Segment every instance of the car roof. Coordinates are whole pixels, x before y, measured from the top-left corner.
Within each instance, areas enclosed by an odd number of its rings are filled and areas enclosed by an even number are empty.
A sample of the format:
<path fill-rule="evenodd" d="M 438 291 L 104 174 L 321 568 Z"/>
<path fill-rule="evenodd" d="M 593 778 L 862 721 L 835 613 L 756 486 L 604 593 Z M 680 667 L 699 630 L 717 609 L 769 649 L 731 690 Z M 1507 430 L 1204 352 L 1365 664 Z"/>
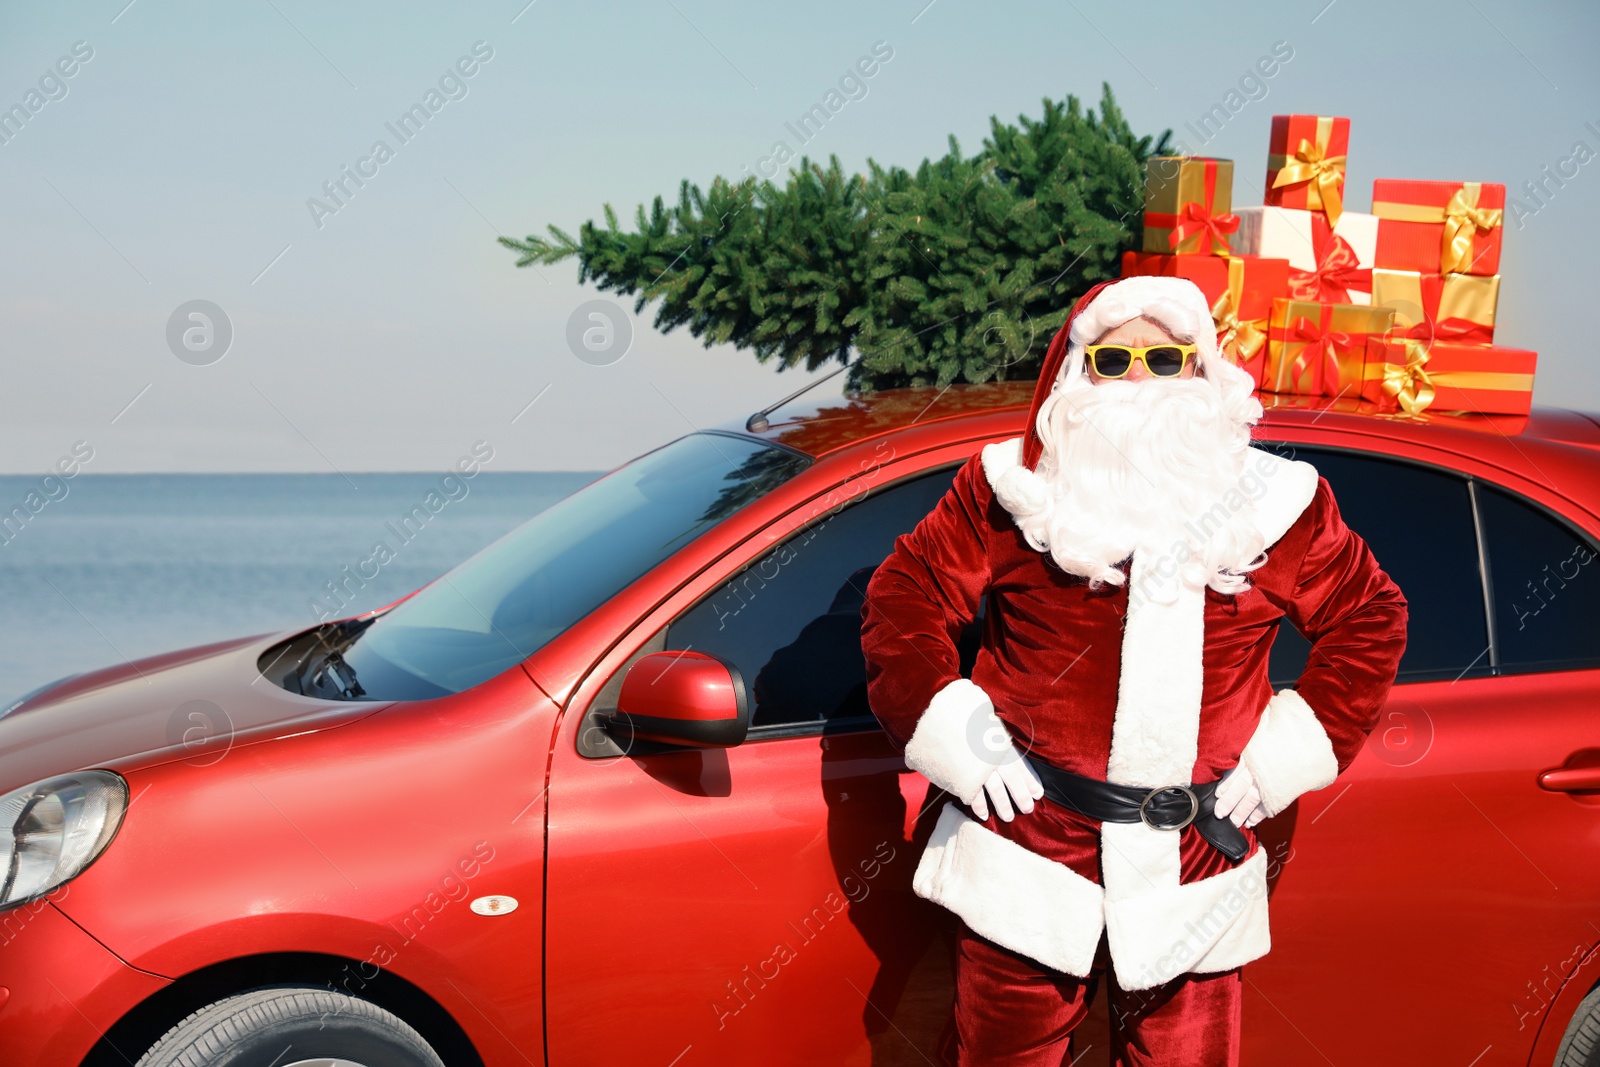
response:
<path fill-rule="evenodd" d="M 821 397 L 795 396 L 765 414 L 765 425 L 752 430 L 744 419 L 726 421 L 715 429 L 751 435 L 819 458 L 875 438 L 911 428 L 948 424 L 952 441 L 964 436 L 959 422 L 983 416 L 1014 415 L 1015 433 L 1021 433 L 1037 382 L 1031 380 L 889 389 Z M 1287 396 L 1259 393 L 1265 414 L 1255 436 L 1271 439 L 1273 429 L 1315 426 L 1320 431 L 1418 441 L 1469 454 L 1550 444 L 1600 451 L 1600 415 L 1547 406 L 1534 406 L 1529 416 L 1509 416 L 1454 412 L 1427 412 L 1416 418 L 1371 412 L 1359 401 L 1337 398 Z"/>

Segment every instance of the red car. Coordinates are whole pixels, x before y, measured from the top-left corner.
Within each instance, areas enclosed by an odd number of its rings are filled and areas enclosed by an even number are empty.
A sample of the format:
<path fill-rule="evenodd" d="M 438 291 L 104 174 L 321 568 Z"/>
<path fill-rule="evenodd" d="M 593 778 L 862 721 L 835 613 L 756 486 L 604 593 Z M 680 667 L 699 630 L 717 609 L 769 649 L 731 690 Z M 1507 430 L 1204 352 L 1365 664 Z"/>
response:
<path fill-rule="evenodd" d="M 1019 435 L 1034 386 L 1016 382 L 791 404 L 745 423 L 687 435 L 600 478 L 397 605 L 310 631 L 226 641 L 72 678 L 21 701 L 0 717 L 0 812 L 12 829 L 0 911 L 0 1058 L 6 1065 L 267 1065 L 876 1064 L 929 1062 L 950 1007 L 950 914 L 912 895 L 909 882 L 941 800 L 889 744 L 867 708 L 858 629 L 865 580 L 984 444 Z M 1260 828 L 1272 858 L 1272 952 L 1245 968 L 1247 1064 L 1595 1064 L 1600 1000 L 1600 548 L 1600 424 L 1583 414 L 1540 408 L 1529 419 L 1437 416 L 1419 420 L 1279 407 L 1258 428 L 1259 443 L 1312 461 L 1410 602 L 1409 646 L 1384 717 L 1349 772 Z M 1307 646 L 1291 629 L 1274 644 L 1274 685 L 1293 684 Z"/>

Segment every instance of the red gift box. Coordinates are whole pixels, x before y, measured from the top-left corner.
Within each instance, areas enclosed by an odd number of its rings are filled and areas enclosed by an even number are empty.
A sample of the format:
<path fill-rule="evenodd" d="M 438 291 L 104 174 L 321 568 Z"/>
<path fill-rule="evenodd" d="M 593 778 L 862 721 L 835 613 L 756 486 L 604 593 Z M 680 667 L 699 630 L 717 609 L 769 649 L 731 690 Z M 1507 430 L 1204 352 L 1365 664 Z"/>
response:
<path fill-rule="evenodd" d="M 1349 134 L 1349 118 L 1308 115 L 1277 115 L 1272 117 L 1266 184 L 1263 200 L 1264 205 L 1323 211 L 1330 225 L 1336 225 L 1341 212 Z"/>
<path fill-rule="evenodd" d="M 1153 275 L 1183 277 L 1195 282 L 1204 294 L 1208 304 L 1214 306 L 1229 291 L 1231 262 L 1241 262 L 1242 286 L 1236 313 L 1243 319 L 1265 319 L 1269 316 L 1273 299 L 1285 295 L 1289 284 L 1288 260 L 1255 256 L 1222 257 L 1218 256 L 1178 255 L 1128 251 L 1123 254 L 1121 273 L 1123 277 L 1138 275 Z"/>
<path fill-rule="evenodd" d="M 1379 218 L 1374 267 L 1427 273 L 1461 273 L 1486 276 L 1498 273 L 1503 231 L 1505 186 L 1494 183 L 1378 179 L 1373 182 L 1373 214 Z"/>
<path fill-rule="evenodd" d="M 1290 264 L 1284 259 L 1250 256 L 1227 257 L 1157 254 L 1128 251 L 1123 256 L 1121 276 L 1152 275 L 1183 277 L 1195 282 L 1204 294 L 1216 325 L 1219 349 L 1227 359 L 1246 370 L 1259 389 L 1265 372 L 1266 334 L 1273 301 L 1287 290 Z"/>
<path fill-rule="evenodd" d="M 1427 411 L 1464 411 L 1486 414 L 1529 415 L 1537 354 L 1533 351 L 1496 346 L 1438 341 L 1430 345 L 1419 340 L 1375 337 L 1369 339 L 1361 396 L 1384 409 L 1414 415 Z"/>
<path fill-rule="evenodd" d="M 1432 411 L 1414 415 L 1396 409 L 1393 399 L 1380 404 L 1358 396 L 1333 398 L 1295 394 L 1280 394 L 1262 392 L 1257 395 L 1265 410 L 1333 411 L 1360 414 L 1368 418 L 1428 422 L 1433 414 L 1451 419 L 1450 427 L 1502 437 L 1513 437 L 1525 431 L 1529 415 L 1475 414 L 1471 419 L 1462 419 L 1451 411 Z"/>

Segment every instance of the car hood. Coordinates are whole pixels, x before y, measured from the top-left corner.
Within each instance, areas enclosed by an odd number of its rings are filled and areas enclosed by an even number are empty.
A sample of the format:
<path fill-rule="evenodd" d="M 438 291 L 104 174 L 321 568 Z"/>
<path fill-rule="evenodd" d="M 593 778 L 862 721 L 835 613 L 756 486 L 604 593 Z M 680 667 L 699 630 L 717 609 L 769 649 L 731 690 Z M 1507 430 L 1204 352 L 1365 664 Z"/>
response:
<path fill-rule="evenodd" d="M 292 635 L 293 631 L 245 638 L 168 653 L 65 679 L 32 695 L 0 717 L 0 793 L 55 775 L 98 766 L 122 770 L 182 759 L 198 763 L 216 762 L 234 747 L 341 725 L 375 713 L 388 703 L 313 699 L 288 692 L 263 679 L 256 665 L 262 652 Z"/>

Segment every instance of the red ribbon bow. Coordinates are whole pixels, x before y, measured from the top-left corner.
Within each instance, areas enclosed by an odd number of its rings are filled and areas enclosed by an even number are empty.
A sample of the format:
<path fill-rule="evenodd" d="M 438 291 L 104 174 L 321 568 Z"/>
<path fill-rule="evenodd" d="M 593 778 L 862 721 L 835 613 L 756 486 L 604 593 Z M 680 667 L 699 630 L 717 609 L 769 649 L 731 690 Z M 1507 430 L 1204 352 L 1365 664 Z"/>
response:
<path fill-rule="evenodd" d="M 1391 336 L 1420 340 L 1429 350 L 1435 341 L 1441 341 L 1466 344 L 1487 344 L 1492 342 L 1492 331 L 1484 325 L 1460 318 L 1448 318 L 1440 320 L 1426 319 L 1406 329 L 1396 328 Z"/>
<path fill-rule="evenodd" d="M 1310 391 L 1312 395 L 1331 395 L 1326 391 L 1338 382 L 1339 368 L 1336 352 L 1341 348 L 1349 349 L 1352 337 L 1347 333 L 1328 330 L 1326 326 L 1330 323 L 1332 308 L 1325 304 L 1321 309 L 1320 323 L 1304 317 L 1297 318 L 1290 329 L 1293 341 L 1305 343 L 1295 358 L 1293 365 L 1297 383 L 1309 365 L 1315 368 Z"/>
<path fill-rule="evenodd" d="M 1407 328 L 1397 328 L 1392 332 L 1399 337 L 1421 340 L 1428 349 L 1436 341 L 1470 344 L 1488 344 L 1493 342 L 1493 330 L 1491 326 L 1458 317 L 1434 318 L 1441 307 L 1444 276 L 1423 275 L 1419 281 L 1423 301 L 1422 320 Z"/>
<path fill-rule="evenodd" d="M 1290 292 L 1293 299 L 1313 302 L 1349 304 L 1349 290 L 1370 293 L 1372 285 L 1372 269 L 1360 267 L 1356 253 L 1344 238 L 1330 232 L 1318 232 L 1314 238 L 1318 265 L 1315 271 L 1290 270 Z"/>
<path fill-rule="evenodd" d="M 1183 204 L 1176 218 L 1176 222 L 1169 236 L 1169 245 L 1174 251 L 1190 237 L 1204 232 L 1208 238 L 1201 244 L 1220 249 L 1216 254 L 1229 255 L 1231 248 L 1228 237 L 1238 229 L 1240 221 L 1237 215 L 1231 213 L 1216 215 L 1211 214 L 1205 205 L 1191 201 Z"/>

